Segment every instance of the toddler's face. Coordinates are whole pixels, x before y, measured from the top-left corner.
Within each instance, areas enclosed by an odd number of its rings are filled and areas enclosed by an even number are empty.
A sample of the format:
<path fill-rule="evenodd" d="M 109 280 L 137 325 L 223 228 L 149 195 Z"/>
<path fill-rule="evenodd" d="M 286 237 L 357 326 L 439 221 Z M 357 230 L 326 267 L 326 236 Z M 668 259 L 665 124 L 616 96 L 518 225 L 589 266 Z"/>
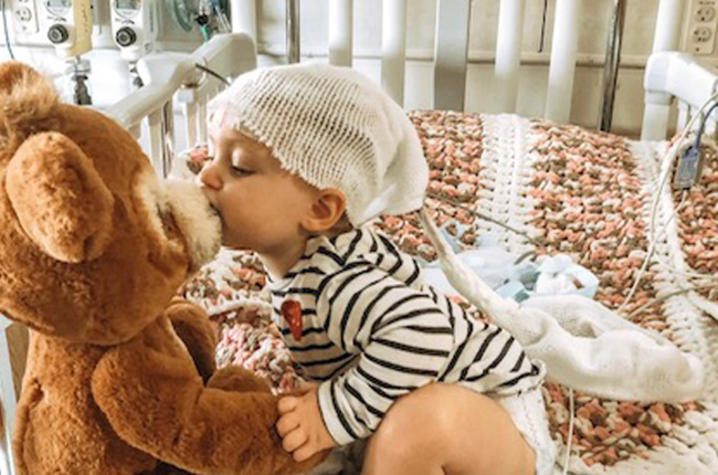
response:
<path fill-rule="evenodd" d="M 282 169 L 267 147 L 244 134 L 227 126 L 210 138 L 214 151 L 213 159 L 200 172 L 199 183 L 203 191 L 223 219 L 223 244 L 236 249 L 250 249 L 262 254 L 275 254 L 303 237 L 300 219 L 311 209 L 316 189 L 299 178 Z"/>

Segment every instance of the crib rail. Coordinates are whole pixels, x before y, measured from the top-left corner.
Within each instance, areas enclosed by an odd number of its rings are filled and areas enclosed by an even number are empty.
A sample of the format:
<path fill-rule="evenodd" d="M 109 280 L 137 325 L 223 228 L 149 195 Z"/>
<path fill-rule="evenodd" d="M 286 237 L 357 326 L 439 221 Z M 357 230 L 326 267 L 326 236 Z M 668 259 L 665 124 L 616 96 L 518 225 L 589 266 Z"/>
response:
<path fill-rule="evenodd" d="M 644 78 L 645 100 L 642 134 L 641 139 L 646 140 L 664 139 L 669 123 L 670 106 L 674 96 L 679 102 L 678 128 L 682 128 L 690 114 L 696 112 L 718 89 L 718 71 L 701 64 L 689 55 L 676 52 L 661 52 L 651 55 L 647 64 Z"/>
<path fill-rule="evenodd" d="M 463 110 L 466 88 L 471 0 L 436 0 L 436 22 L 434 46 L 434 108 Z M 545 118 L 569 123 L 577 55 L 577 48 L 583 0 L 556 0 L 549 74 L 543 113 Z M 520 68 L 520 57 L 526 0 L 500 0 L 493 83 L 499 87 L 490 93 L 496 95 L 499 112 L 516 113 Z M 407 0 L 382 0 L 382 44 L 381 83 L 393 98 L 404 106 L 405 42 L 407 27 L 407 10 L 412 3 Z M 352 36 L 354 0 L 327 0 L 329 10 L 328 41 L 328 57 L 331 64 L 350 66 L 354 56 Z M 605 21 L 615 23 L 608 31 L 605 73 L 605 89 L 597 123 L 611 125 L 610 117 L 603 117 L 611 114 L 620 49 L 620 22 L 615 22 L 625 7 L 625 0 L 613 0 L 613 13 Z M 669 51 L 678 49 L 686 0 L 660 0 L 656 20 L 652 52 Z M 231 0 L 233 24 L 239 29 L 257 37 L 255 0 Z M 289 10 L 296 11 L 300 0 L 285 0 Z M 298 51 L 300 45 L 293 45 L 290 40 L 287 50 Z M 666 130 L 646 132 L 656 136 Z M 649 119 L 645 125 L 650 127 L 654 123 Z M 288 38 L 295 37 L 288 32 Z"/>
<path fill-rule="evenodd" d="M 3 438 L 0 444 L 4 446 L 5 457 L 4 457 L 7 467 L 2 466 L 4 458 L 0 457 L 0 475 L 10 474 L 14 473 L 14 455 L 12 451 L 12 428 L 16 412 L 16 406 L 17 396 L 15 392 L 13 373 L 11 363 L 7 333 L 12 322 L 0 314 L 0 401 L 2 405 L 0 413 L 5 431 Z M 4 450 L 1 446 L 0 450 Z"/>
<path fill-rule="evenodd" d="M 206 141 L 206 103 L 223 85 L 220 81 L 196 68 L 194 64 L 200 64 L 225 77 L 234 77 L 257 66 L 253 40 L 245 33 L 219 34 L 191 54 L 167 52 L 151 54 L 138 61 L 137 69 L 144 85 L 105 111 L 139 138 L 144 123 L 147 134 L 148 153 L 157 172 L 162 176 L 167 176 L 171 164 L 175 132 L 174 127 L 173 98 L 182 107 L 184 122 L 184 132 L 188 145 Z"/>
<path fill-rule="evenodd" d="M 435 40 L 434 97 L 434 107 L 438 109 L 463 110 L 466 84 L 467 59 L 469 34 L 470 0 L 458 0 L 454 2 L 442 1 L 437 6 L 437 35 Z M 404 64 L 402 62 L 401 67 L 403 75 Z M 404 103 L 397 96 L 397 102 Z M 400 31 L 405 33 L 405 28 Z"/>

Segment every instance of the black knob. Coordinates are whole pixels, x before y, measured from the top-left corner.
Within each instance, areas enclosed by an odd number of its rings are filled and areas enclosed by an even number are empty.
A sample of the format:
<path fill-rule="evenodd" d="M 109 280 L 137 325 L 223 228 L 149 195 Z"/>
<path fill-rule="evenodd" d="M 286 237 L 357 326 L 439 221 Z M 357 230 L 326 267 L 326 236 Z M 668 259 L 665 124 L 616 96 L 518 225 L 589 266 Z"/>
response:
<path fill-rule="evenodd" d="M 59 24 L 55 24 L 50 27 L 48 31 L 47 36 L 50 42 L 54 44 L 59 44 L 64 42 L 68 40 L 69 36 L 69 32 L 63 25 Z"/>
<path fill-rule="evenodd" d="M 116 32 L 115 39 L 118 45 L 125 47 L 129 46 L 135 43 L 137 39 L 137 36 L 133 29 L 129 27 L 122 27 Z"/>
<path fill-rule="evenodd" d="M 204 26 L 208 24 L 210 20 L 209 16 L 205 14 L 200 14 L 196 17 L 196 21 L 200 26 Z"/>

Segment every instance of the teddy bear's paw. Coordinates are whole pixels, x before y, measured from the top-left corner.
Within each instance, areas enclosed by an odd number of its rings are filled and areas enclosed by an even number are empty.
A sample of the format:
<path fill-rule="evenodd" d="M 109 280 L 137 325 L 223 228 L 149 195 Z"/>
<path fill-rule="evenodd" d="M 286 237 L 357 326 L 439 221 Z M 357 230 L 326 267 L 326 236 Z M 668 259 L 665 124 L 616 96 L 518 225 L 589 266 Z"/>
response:
<path fill-rule="evenodd" d="M 253 373 L 238 366 L 227 366 L 217 371 L 210 379 L 206 386 L 221 389 L 242 392 L 270 392 L 270 386 L 265 380 L 257 376 Z"/>

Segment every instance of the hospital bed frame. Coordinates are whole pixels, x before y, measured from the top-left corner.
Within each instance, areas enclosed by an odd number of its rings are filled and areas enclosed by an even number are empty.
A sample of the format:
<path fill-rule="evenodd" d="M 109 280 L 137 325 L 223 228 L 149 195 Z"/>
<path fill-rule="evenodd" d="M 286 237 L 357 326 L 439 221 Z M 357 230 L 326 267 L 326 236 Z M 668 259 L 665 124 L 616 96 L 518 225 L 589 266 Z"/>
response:
<path fill-rule="evenodd" d="M 159 175 L 166 176 L 171 165 L 175 132 L 184 133 L 187 145 L 206 142 L 206 101 L 221 89 L 223 83 L 196 68 L 197 62 L 225 77 L 233 77 L 256 67 L 256 53 L 253 39 L 257 36 L 255 0 L 230 0 L 234 33 L 218 35 L 191 54 L 167 52 L 148 55 L 138 62 L 138 71 L 145 85 L 105 111 L 144 141 L 146 151 Z M 666 138 L 672 100 L 676 99 L 679 105 L 678 129 L 684 125 L 691 114 L 718 90 L 718 74 L 689 56 L 677 52 L 684 0 L 660 0 L 653 45 L 653 53 L 648 60 L 644 76 L 645 104 L 641 138 L 645 140 L 661 140 Z M 466 79 L 470 8 L 471 0 L 437 0 L 436 35 L 434 57 L 434 109 L 463 110 Z M 581 0 L 557 0 L 544 118 L 568 123 L 573 84 Z M 514 113 L 516 109 L 525 0 L 501 0 L 494 75 L 504 85 L 499 94 L 503 112 Z M 408 0 L 382 0 L 382 41 L 381 84 L 396 101 L 402 104 L 406 50 L 405 46 Z M 353 0 L 329 0 L 329 63 L 351 67 L 353 54 L 352 48 Z M 0 401 L 3 411 L 5 447 L 9 449 L 16 405 L 7 332 L 11 322 L 0 314 Z M 299 29 L 299 10 L 293 0 L 287 0 L 287 54 L 289 62 L 300 60 Z M 12 475 L 12 450 L 7 450 L 4 464 L 0 439 L 0 475 Z M 606 78 L 616 73 L 616 50 L 607 52 Z M 180 108 L 184 123 L 181 129 L 174 126 L 174 107 Z M 608 44 L 614 46 L 621 29 L 611 28 Z M 620 12 L 622 0 L 615 0 L 616 12 Z"/>

